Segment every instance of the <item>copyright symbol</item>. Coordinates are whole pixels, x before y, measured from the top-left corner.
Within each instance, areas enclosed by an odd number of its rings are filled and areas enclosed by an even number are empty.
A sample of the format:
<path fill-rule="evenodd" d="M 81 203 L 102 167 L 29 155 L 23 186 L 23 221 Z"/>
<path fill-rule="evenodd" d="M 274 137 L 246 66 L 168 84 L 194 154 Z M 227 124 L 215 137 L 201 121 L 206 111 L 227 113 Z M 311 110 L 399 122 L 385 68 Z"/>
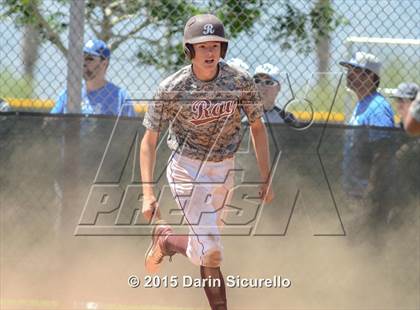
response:
<path fill-rule="evenodd" d="M 139 287 L 140 283 L 140 281 L 138 277 L 134 275 L 130 275 L 132 276 L 129 276 L 128 281 L 128 285 L 133 288 L 135 288 Z"/>

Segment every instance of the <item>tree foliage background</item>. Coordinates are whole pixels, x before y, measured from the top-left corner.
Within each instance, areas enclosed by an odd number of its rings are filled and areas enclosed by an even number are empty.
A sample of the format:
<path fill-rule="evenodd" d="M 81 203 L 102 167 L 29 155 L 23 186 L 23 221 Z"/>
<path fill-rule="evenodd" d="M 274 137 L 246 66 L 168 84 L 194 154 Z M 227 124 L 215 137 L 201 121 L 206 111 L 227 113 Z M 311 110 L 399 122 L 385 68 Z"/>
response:
<path fill-rule="evenodd" d="M 243 32 L 252 33 L 253 26 L 258 22 L 263 11 L 270 7 L 275 0 L 210 0 L 198 1 L 176 0 L 86 0 L 86 24 L 96 37 L 101 39 L 108 43 L 112 51 L 116 50 L 123 42 L 134 38 L 138 48 L 137 57 L 140 63 L 152 65 L 162 69 L 170 70 L 178 67 L 185 63 L 182 45 L 182 34 L 185 22 L 190 16 L 200 13 L 213 12 L 222 20 L 225 25 L 228 37 L 234 39 Z M 284 49 L 297 46 L 299 52 L 306 53 L 323 41 L 329 39 L 329 34 L 344 21 L 341 17 L 337 17 L 330 0 L 318 0 L 313 2 L 313 7 L 308 13 L 295 8 L 288 0 L 282 0 L 286 8 L 285 13 L 275 16 L 276 24 L 267 40 L 279 41 Z M 5 9 L 2 17 L 11 16 L 19 27 L 24 27 L 30 25 L 39 34 L 40 42 L 48 40 L 53 44 L 66 56 L 68 50 L 61 35 L 69 26 L 68 14 L 55 5 L 53 10 L 43 10 L 44 0 L 1 0 L 1 4 Z M 69 6 L 71 0 L 57 0 L 56 3 Z"/>

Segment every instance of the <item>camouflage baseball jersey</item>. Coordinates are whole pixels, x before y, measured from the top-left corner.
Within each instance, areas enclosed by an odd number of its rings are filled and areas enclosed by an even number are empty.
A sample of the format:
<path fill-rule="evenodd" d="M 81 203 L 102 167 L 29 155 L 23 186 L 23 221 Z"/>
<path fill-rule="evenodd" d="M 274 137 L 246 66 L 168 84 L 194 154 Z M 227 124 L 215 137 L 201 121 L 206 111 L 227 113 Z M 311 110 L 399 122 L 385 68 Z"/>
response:
<path fill-rule="evenodd" d="M 210 81 L 201 81 L 196 78 L 190 65 L 183 68 L 163 81 L 159 87 L 153 101 L 148 107 L 143 123 L 146 128 L 156 131 L 160 131 L 169 123 L 168 145 L 170 149 L 190 158 L 202 160 L 219 161 L 232 157 L 239 147 L 243 134 L 243 130 L 241 126 L 241 109 L 245 112 L 251 124 L 263 115 L 262 105 L 255 84 L 250 76 L 229 66 L 224 62 L 219 62 L 219 72 L 216 78 Z"/>

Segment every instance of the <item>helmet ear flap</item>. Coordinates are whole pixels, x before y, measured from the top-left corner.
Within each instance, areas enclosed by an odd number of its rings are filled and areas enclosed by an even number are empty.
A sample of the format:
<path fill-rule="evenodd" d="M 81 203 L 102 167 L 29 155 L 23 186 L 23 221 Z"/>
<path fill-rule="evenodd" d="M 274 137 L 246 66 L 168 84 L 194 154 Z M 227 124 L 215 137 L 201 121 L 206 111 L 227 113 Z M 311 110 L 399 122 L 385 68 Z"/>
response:
<path fill-rule="evenodd" d="M 224 59 L 227 53 L 228 45 L 228 43 L 226 42 L 221 42 L 221 58 L 223 58 Z"/>
<path fill-rule="evenodd" d="M 184 46 L 184 51 L 185 57 L 189 60 L 193 59 L 195 55 L 194 49 L 192 45 L 187 43 Z"/>

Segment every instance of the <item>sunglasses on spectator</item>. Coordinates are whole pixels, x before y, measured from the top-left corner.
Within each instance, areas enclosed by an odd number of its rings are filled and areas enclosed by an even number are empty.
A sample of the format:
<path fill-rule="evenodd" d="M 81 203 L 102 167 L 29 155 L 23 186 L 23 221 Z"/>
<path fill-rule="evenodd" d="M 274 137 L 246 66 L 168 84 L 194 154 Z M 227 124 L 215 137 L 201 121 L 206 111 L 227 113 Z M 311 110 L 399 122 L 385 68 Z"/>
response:
<path fill-rule="evenodd" d="M 278 83 L 277 81 L 270 79 L 266 79 L 254 78 L 254 82 L 257 84 L 261 84 L 265 86 L 272 86 Z"/>

